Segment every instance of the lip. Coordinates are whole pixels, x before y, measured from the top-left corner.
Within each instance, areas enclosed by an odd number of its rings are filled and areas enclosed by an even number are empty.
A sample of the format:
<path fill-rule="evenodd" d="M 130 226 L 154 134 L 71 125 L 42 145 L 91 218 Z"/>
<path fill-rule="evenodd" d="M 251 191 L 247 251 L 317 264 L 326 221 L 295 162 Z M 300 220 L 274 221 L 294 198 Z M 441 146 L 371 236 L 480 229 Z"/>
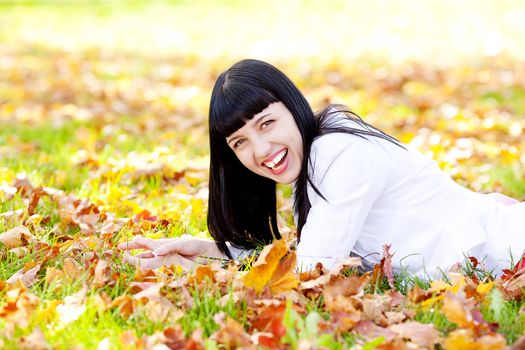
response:
<path fill-rule="evenodd" d="M 274 175 L 279 175 L 281 174 L 287 169 L 289 161 L 289 149 L 285 156 L 284 161 L 279 168 L 274 170 L 275 169 L 270 168 L 263 164 L 269 161 L 273 161 L 273 160 L 277 155 L 283 151 L 287 150 L 286 146 L 280 150 L 276 152 L 269 157 L 263 162 L 262 161 L 262 166 L 268 171 Z"/>
<path fill-rule="evenodd" d="M 283 147 L 283 148 L 277 151 L 262 162 L 261 165 L 267 168 L 269 168 L 265 166 L 265 163 L 271 161 L 280 153 L 284 150 L 286 150 L 286 147 Z"/>

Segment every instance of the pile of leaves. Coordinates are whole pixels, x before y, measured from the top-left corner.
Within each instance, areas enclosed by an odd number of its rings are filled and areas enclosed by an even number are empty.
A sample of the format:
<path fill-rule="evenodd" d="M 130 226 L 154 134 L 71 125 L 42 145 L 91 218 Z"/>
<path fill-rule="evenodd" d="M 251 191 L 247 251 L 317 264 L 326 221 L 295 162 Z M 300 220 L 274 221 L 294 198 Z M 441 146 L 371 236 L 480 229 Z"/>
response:
<path fill-rule="evenodd" d="M 385 349 L 432 348 L 439 346 L 449 349 L 506 349 L 506 338 L 498 332 L 510 322 L 525 322 L 517 313 L 511 321 L 505 313 L 508 303 L 521 303 L 525 284 L 525 269 L 515 271 L 507 270 L 503 276 L 495 280 L 488 275 L 481 281 L 475 272 L 478 262 L 471 256 L 471 274 L 463 269 L 449 273 L 446 280 L 435 280 L 427 284 L 410 283 L 403 288 L 392 272 L 390 247 L 385 246 L 383 259 L 371 272 L 359 273 L 360 258 L 350 257 L 328 271 L 319 264 L 311 272 L 295 273 L 296 256 L 283 239 L 265 247 L 247 272 L 242 270 L 237 262 L 225 267 L 217 265 L 202 265 L 189 272 L 174 266 L 168 266 L 155 270 L 123 271 L 114 251 L 116 242 L 114 233 L 126 227 L 134 234 L 166 225 L 164 221 L 146 212 L 128 219 L 119 219 L 95 205 L 53 188 L 34 187 L 26 180 L 18 180 L 13 186 L 2 190 L 20 194 L 26 206 L 20 210 L 1 214 L 3 218 L 24 223 L 0 234 L 2 256 L 31 257 L 22 268 L 0 284 L 3 301 L 0 305 L 0 316 L 3 320 L 2 335 L 4 344 L 16 344 L 22 348 L 45 349 L 52 347 L 46 339 L 46 333 L 66 328 L 91 311 L 94 323 L 105 314 L 112 314 L 127 322 L 145 316 L 159 328 L 150 334 L 127 329 L 116 334 L 119 346 L 138 349 L 265 348 L 342 348 L 344 344 L 356 347 Z M 61 219 L 49 233 L 42 230 L 51 217 L 35 213 L 35 208 L 41 200 L 51 200 Z M 37 295 L 31 289 L 36 286 L 56 291 L 77 283 L 76 291 L 60 300 Z M 105 337 L 97 345 L 99 349 L 112 348 L 109 338 Z M 73 228 L 79 229 L 75 236 L 66 233 Z M 206 319 L 195 323 L 195 314 Z M 518 349 L 523 345 L 521 340 L 512 347 Z M 428 314 L 439 322 L 428 322 Z"/>

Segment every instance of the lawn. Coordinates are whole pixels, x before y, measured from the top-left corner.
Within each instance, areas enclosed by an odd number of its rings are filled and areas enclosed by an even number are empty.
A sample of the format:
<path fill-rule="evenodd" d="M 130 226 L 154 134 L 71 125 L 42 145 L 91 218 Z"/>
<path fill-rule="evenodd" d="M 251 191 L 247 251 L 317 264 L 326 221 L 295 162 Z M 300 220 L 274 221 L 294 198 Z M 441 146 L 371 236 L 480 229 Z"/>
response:
<path fill-rule="evenodd" d="M 522 272 L 509 270 L 501 277 L 484 270 L 480 260 L 466 258 L 458 269 L 435 280 L 422 280 L 404 272 L 391 277 L 387 262 L 366 273 L 359 272 L 354 258 L 335 271 L 319 269 L 309 274 L 294 274 L 294 251 L 289 249 L 294 235 L 289 186 L 278 187 L 280 226 L 286 239 L 260 250 L 264 258 L 203 266 L 191 272 L 172 265 L 150 272 L 123 263 L 116 245 L 140 234 L 150 238 L 175 237 L 185 234 L 208 238 L 206 223 L 209 155 L 207 133 L 207 112 L 211 88 L 218 74 L 240 58 L 252 57 L 269 60 L 291 76 L 316 110 L 331 102 L 345 104 L 369 122 L 436 160 L 441 168 L 459 183 L 478 192 L 496 191 L 525 200 L 525 125 L 525 28 L 522 20 L 525 9 L 517 0 L 494 3 L 429 1 L 424 5 L 406 1 L 361 3 L 340 1 L 269 1 L 264 7 L 256 2 L 228 1 L 222 4 L 211 1 L 185 2 L 18 2 L 0 4 L 0 349 L 142 349 L 257 348 L 402 349 L 406 348 L 501 349 L 516 342 L 525 331 Z"/>

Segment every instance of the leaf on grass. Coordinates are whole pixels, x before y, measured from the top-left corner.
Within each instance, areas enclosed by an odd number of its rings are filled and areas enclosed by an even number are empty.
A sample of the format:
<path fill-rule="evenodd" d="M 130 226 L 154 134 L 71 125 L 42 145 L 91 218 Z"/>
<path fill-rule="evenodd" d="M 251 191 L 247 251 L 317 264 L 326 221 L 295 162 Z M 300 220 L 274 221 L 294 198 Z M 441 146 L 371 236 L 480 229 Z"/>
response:
<path fill-rule="evenodd" d="M 188 284 L 192 285 L 197 284 L 197 285 L 202 284 L 204 280 L 208 280 L 209 282 L 214 283 L 216 282 L 215 277 L 215 271 L 211 265 L 199 265 L 195 270 L 195 271 L 192 275 L 188 276 Z"/>
<path fill-rule="evenodd" d="M 9 249 L 21 246 L 27 245 L 28 242 L 35 240 L 35 238 L 30 232 L 28 228 L 22 225 L 20 225 L 9 230 L 4 232 L 5 233 L 0 234 L 0 241 L 5 247 Z"/>
<path fill-rule="evenodd" d="M 434 348 L 434 345 L 438 344 L 440 341 L 439 333 L 433 324 L 424 324 L 414 321 L 409 321 L 404 323 L 396 324 L 389 326 L 389 329 L 398 335 L 399 337 L 409 339 L 420 347 Z"/>
<path fill-rule="evenodd" d="M 40 301 L 38 297 L 30 293 L 24 285 L 20 283 L 14 285 L 16 286 L 20 286 L 13 289 L 8 290 L 5 298 L 5 302 L 0 310 L 0 317 L 6 321 L 5 325 L 4 334 L 14 331 L 14 325 L 23 328 L 28 327 L 31 316 L 38 305 Z"/>
<path fill-rule="evenodd" d="M 258 293 L 266 286 L 272 287 L 272 283 L 275 283 L 275 290 L 280 292 L 293 289 L 297 286 L 299 281 L 293 272 L 296 262 L 295 255 L 292 251 L 286 258 L 282 259 L 289 252 L 285 242 L 281 239 L 265 247 L 257 260 L 252 266 L 251 270 L 243 277 L 243 283 L 248 287 L 253 287 Z"/>
<path fill-rule="evenodd" d="M 56 307 L 56 310 L 58 314 L 61 325 L 65 326 L 75 321 L 84 313 L 86 309 L 85 300 L 86 300 L 87 288 L 85 285 L 81 290 L 74 294 L 64 298 L 64 302 Z"/>
<path fill-rule="evenodd" d="M 326 285 L 323 291 L 323 295 L 327 310 L 332 311 L 341 311 L 349 313 L 359 313 L 354 304 L 355 299 L 351 298 L 363 292 L 364 277 L 351 276 L 344 278 L 340 276 L 334 276 Z"/>
<path fill-rule="evenodd" d="M 354 328 L 354 331 L 361 335 L 368 337 L 366 338 L 371 338 L 384 337 L 386 341 L 390 342 L 390 341 L 394 340 L 397 334 L 388 328 L 384 328 L 376 325 L 371 321 L 367 320 L 362 321 L 358 322 Z"/>
<path fill-rule="evenodd" d="M 390 253 L 390 249 L 391 245 L 390 244 L 387 244 L 383 245 L 383 257 L 381 261 L 382 269 L 385 276 L 391 289 L 395 289 L 395 281 L 393 273 L 392 260 L 393 254 Z"/>
<path fill-rule="evenodd" d="M 94 270 L 94 278 L 93 282 L 96 287 L 102 287 L 106 285 L 109 280 L 110 282 L 110 277 L 111 269 L 108 263 L 104 260 L 100 259 L 97 263 Z"/>
<path fill-rule="evenodd" d="M 19 280 L 27 287 L 29 287 L 34 284 L 37 280 L 36 276 L 41 266 L 42 265 L 38 264 L 37 265 L 33 267 L 26 270 L 26 266 L 14 274 L 7 280 L 6 279 L 6 283 L 10 284 L 14 284 L 15 282 Z"/>
<path fill-rule="evenodd" d="M 460 327 L 465 328 L 473 328 L 473 317 L 471 311 L 472 305 L 469 305 L 466 300 L 463 293 L 454 294 L 447 290 L 443 301 L 443 305 L 441 309 L 442 313 L 446 316 L 449 321 L 455 323 Z"/>
<path fill-rule="evenodd" d="M 448 335 L 444 342 L 444 345 L 447 350 L 502 350 L 506 348 L 506 342 L 504 337 L 499 334 L 489 335 L 485 335 L 476 340 L 473 331 L 470 329 L 457 329 L 448 334 Z"/>
<path fill-rule="evenodd" d="M 215 315 L 214 318 L 215 322 L 221 327 L 215 333 L 211 335 L 210 339 L 214 340 L 218 343 L 222 345 L 227 349 L 231 349 L 246 348 L 252 346 L 250 335 L 246 332 L 241 324 L 230 317 L 227 316 L 222 312 Z"/>
<path fill-rule="evenodd" d="M 269 347 L 275 347 L 280 343 L 280 339 L 286 334 L 286 329 L 283 324 L 283 320 L 286 309 L 286 305 L 281 301 L 278 305 L 270 305 L 261 310 L 257 310 L 257 315 L 254 315 L 254 318 L 251 322 L 250 333 L 257 332 L 261 332 L 257 337 L 260 344 Z"/>
<path fill-rule="evenodd" d="M 46 342 L 44 335 L 39 327 L 37 325 L 32 331 L 29 335 L 20 337 L 20 341 L 19 345 L 21 349 L 42 350 L 46 350 L 51 349 L 50 345 Z"/>

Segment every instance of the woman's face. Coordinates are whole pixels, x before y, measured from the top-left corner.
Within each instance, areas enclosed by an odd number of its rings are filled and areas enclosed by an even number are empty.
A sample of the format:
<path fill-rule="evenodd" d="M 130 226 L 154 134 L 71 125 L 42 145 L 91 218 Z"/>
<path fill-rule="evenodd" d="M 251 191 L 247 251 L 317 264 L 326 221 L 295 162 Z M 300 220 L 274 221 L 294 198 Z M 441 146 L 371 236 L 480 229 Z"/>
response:
<path fill-rule="evenodd" d="M 256 115 L 241 128 L 225 139 L 243 165 L 256 174 L 269 178 L 278 183 L 290 184 L 298 178 L 301 168 L 303 157 L 302 137 L 292 114 L 282 102 L 275 102 Z"/>

